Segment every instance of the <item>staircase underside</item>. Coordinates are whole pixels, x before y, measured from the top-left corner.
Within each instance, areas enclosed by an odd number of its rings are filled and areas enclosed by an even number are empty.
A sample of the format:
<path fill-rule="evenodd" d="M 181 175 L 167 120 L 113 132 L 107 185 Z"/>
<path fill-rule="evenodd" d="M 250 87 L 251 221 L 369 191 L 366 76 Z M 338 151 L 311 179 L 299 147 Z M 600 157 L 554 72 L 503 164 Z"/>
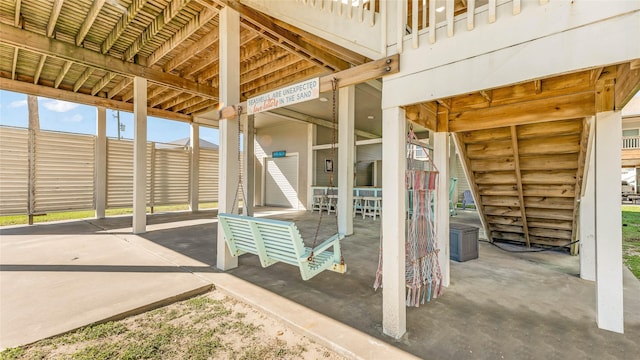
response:
<path fill-rule="evenodd" d="M 516 242 L 525 245 L 564 246 L 578 239 L 577 231 L 579 200 L 581 195 L 592 122 L 597 113 L 621 109 L 640 88 L 640 59 L 627 63 L 592 69 L 491 89 L 405 106 L 407 119 L 436 132 L 448 132 L 453 134 L 472 191 L 489 240 Z M 572 254 L 577 252 L 577 244 L 571 247 Z"/>
<path fill-rule="evenodd" d="M 456 134 L 457 140 L 469 173 L 469 181 L 477 198 L 490 241 L 502 240 L 531 245 L 566 245 L 575 238 L 576 202 L 580 189 L 588 136 L 588 123 L 583 118 L 522 125 L 515 125 L 493 129 L 463 132 Z"/>

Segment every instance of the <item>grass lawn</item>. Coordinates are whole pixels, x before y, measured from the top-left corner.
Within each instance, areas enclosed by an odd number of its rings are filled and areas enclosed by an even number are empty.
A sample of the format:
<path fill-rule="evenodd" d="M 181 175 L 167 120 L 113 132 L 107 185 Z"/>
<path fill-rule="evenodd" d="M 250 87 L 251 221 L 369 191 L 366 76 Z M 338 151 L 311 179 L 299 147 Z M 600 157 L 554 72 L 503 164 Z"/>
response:
<path fill-rule="evenodd" d="M 34 223 L 46 222 L 64 220 L 71 220 L 89 218 L 93 218 L 96 213 L 92 210 L 85 210 L 83 211 L 59 212 L 50 213 L 40 216 L 34 216 Z M 6 215 L 4 216 L 0 216 L 0 226 L 19 225 L 28 223 L 28 215 Z M 185 204 L 183 205 L 176 205 L 154 206 L 154 213 L 189 210 L 189 206 Z M 118 209 L 106 209 L 106 216 L 124 215 L 133 213 L 133 208 L 122 208 Z M 200 210 L 217 208 L 218 204 L 217 202 L 200 203 L 199 205 Z M 147 213 L 151 213 L 151 209 L 147 207 Z"/>
<path fill-rule="evenodd" d="M 625 265 L 629 268 L 636 277 L 640 280 L 640 207 L 623 205 L 622 208 L 622 218 L 623 256 Z"/>
<path fill-rule="evenodd" d="M 30 345 L 6 349 L 0 353 L 0 359 L 84 359 L 88 360 L 131 359 L 316 359 L 336 360 L 343 358 L 334 352 L 317 344 L 305 337 L 295 333 L 274 319 L 266 316 L 246 304 L 225 296 L 218 291 L 214 290 L 209 293 L 121 320 L 86 327 L 58 337 L 42 340 Z"/>

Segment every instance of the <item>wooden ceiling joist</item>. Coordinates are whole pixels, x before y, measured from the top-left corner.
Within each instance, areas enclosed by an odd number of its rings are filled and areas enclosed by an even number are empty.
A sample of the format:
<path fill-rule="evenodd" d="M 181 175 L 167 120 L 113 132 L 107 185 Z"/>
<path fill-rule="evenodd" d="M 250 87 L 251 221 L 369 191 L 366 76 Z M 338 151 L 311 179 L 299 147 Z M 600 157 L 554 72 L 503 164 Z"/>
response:
<path fill-rule="evenodd" d="M 14 21 L 14 26 L 17 27 L 18 27 L 20 23 L 21 9 L 21 5 L 22 1 L 20 0 L 16 0 L 15 2 Z"/>
<path fill-rule="evenodd" d="M 191 0 L 172 0 L 170 4 L 159 14 L 154 19 L 137 38 L 125 51 L 122 59 L 125 61 L 129 61 L 149 42 L 163 29 L 165 25 L 172 21 L 178 14 L 187 4 Z"/>
<path fill-rule="evenodd" d="M 66 75 L 70 69 L 73 63 L 74 62 L 68 61 L 66 61 L 58 73 L 54 84 L 54 88 L 58 88 Z"/>
<path fill-rule="evenodd" d="M 85 70 L 75 83 L 73 89 L 74 92 L 78 92 L 78 91 L 90 77 L 96 69 L 89 67 L 88 66 Z"/>
<path fill-rule="evenodd" d="M 61 11 L 64 0 L 55 0 L 53 6 L 53 8 L 50 15 L 46 33 L 48 37 L 52 37 L 53 36 L 56 24 Z"/>
<path fill-rule="evenodd" d="M 161 104 L 166 102 L 175 97 L 178 96 L 179 92 L 174 90 L 170 90 L 166 92 L 165 92 L 156 98 L 149 102 L 151 107 L 155 107 Z"/>
<path fill-rule="evenodd" d="M 11 79 L 14 80 L 16 79 L 16 71 L 18 60 L 19 48 L 14 48 L 14 53 L 12 63 L 11 75 Z"/>
<path fill-rule="evenodd" d="M 208 97 L 215 97 L 215 89 L 155 69 L 124 61 L 86 49 L 76 47 L 67 43 L 0 23 L 0 39 L 4 43 L 41 54 L 74 62 L 106 71 L 110 71 L 127 76 L 141 76 L 152 82 L 156 82 L 180 90 Z"/>
<path fill-rule="evenodd" d="M 172 36 L 169 40 L 165 42 L 143 61 L 145 63 L 149 66 L 153 65 L 191 36 L 205 24 L 214 18 L 217 13 L 209 8 L 205 8 L 201 13 L 195 15 L 193 19 Z"/>
<path fill-rule="evenodd" d="M 192 57 L 210 47 L 219 40 L 218 34 L 215 32 L 210 32 L 205 34 L 201 39 L 194 43 L 186 49 L 178 54 L 173 58 L 166 63 L 163 68 L 164 72 L 169 72 L 173 70 L 188 61 Z"/>
<path fill-rule="evenodd" d="M 116 74 L 109 72 L 105 76 L 100 79 L 93 87 L 91 91 L 91 95 L 95 95 L 111 82 L 116 76 Z"/>
<path fill-rule="evenodd" d="M 46 55 L 42 55 L 39 62 L 34 75 L 34 84 L 37 84 L 39 80 L 44 66 L 46 61 L 47 57 Z"/>
<path fill-rule="evenodd" d="M 107 54 L 111 48 L 116 42 L 128 27 L 137 15 L 142 9 L 145 4 L 146 4 L 147 0 L 132 0 L 131 4 L 123 14 L 116 24 L 112 29 L 106 38 L 102 43 L 100 47 L 103 54 Z"/>
<path fill-rule="evenodd" d="M 76 36 L 75 41 L 76 46 L 81 46 L 86 36 L 91 28 L 101 9 L 105 2 L 105 0 L 94 0 L 91 7 L 88 12 L 83 23 L 80 28 L 79 32 Z"/>
<path fill-rule="evenodd" d="M 126 77 L 120 81 L 116 86 L 107 93 L 107 98 L 112 99 L 122 91 L 129 85 L 133 82 L 133 78 Z"/>

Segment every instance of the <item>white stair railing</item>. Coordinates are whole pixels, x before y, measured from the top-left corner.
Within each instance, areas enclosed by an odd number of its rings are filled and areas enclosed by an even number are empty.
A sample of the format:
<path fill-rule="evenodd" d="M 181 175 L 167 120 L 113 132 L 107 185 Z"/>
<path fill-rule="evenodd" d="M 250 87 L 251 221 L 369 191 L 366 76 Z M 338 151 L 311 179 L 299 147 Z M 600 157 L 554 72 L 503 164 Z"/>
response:
<path fill-rule="evenodd" d="M 466 16 L 468 32 L 476 28 L 476 12 L 487 9 L 488 15 L 488 24 L 493 23 L 497 21 L 496 11 L 498 7 L 507 3 L 512 3 L 512 12 L 514 16 L 521 12 L 521 0 L 467 0 L 462 2 L 454 0 L 404 0 L 395 2 L 397 18 L 397 51 L 402 54 L 403 42 L 410 38 L 413 49 L 420 47 L 420 34 L 428 33 L 428 40 L 430 44 L 436 43 L 436 28 L 445 25 L 447 37 L 453 37 L 455 18 L 459 16 Z M 540 5 L 546 4 L 549 0 L 538 0 Z"/>
<path fill-rule="evenodd" d="M 336 14 L 339 16 L 344 16 L 349 19 L 353 19 L 363 24 L 367 18 L 369 24 L 373 27 L 376 22 L 376 0 L 296 0 L 305 4 L 306 4 L 311 8 L 321 11 L 326 11 L 332 14 Z"/>
<path fill-rule="evenodd" d="M 622 141 L 623 139 L 623 144 L 622 148 L 625 149 L 636 149 L 640 148 L 640 136 L 623 136 Z"/>

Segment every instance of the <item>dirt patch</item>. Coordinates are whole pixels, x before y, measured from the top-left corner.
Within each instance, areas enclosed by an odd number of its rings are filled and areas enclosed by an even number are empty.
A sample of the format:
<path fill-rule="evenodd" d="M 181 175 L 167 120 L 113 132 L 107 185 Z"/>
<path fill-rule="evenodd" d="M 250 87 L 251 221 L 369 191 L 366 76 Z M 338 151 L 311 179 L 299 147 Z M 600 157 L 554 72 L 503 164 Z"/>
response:
<path fill-rule="evenodd" d="M 87 327 L 66 335 L 41 341 L 28 346 L 6 350 L 0 353 L 0 359 L 223 359 L 344 359 L 336 353 L 293 331 L 278 321 L 265 315 L 246 304 L 226 296 L 215 290 L 206 294 L 119 321 Z"/>

